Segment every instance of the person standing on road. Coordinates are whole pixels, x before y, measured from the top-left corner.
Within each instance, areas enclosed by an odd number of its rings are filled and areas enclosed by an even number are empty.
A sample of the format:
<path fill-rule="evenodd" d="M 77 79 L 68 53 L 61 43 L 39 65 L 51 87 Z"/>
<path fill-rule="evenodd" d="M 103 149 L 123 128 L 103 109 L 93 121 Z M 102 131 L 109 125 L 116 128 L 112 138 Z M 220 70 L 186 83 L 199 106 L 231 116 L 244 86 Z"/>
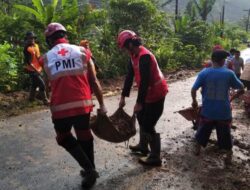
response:
<path fill-rule="evenodd" d="M 25 40 L 25 44 L 23 52 L 24 54 L 25 69 L 29 74 L 31 80 L 31 84 L 29 97 L 29 101 L 34 101 L 35 99 L 37 86 L 39 89 L 39 91 L 43 102 L 46 106 L 48 103 L 48 101 L 46 93 L 46 89 L 44 81 L 43 81 L 41 73 L 42 73 L 42 68 L 39 63 L 40 52 L 38 44 L 35 43 L 36 35 L 31 31 L 26 33 Z"/>
<path fill-rule="evenodd" d="M 104 103 L 100 84 L 95 74 L 95 68 L 92 60 L 90 51 L 88 51 L 83 47 L 69 44 L 67 39 L 65 27 L 59 23 L 50 23 L 45 31 L 46 42 L 51 49 L 42 57 L 41 62 L 51 83 L 51 89 L 52 93 L 51 98 L 51 105 L 52 118 L 57 136 L 56 139 L 59 145 L 69 152 L 84 170 L 81 170 L 81 174 L 83 178 L 82 183 L 82 188 L 88 188 L 94 185 L 99 174 L 95 171 L 93 137 L 89 126 L 90 114 L 93 108 L 90 86 L 91 86 L 96 96 L 100 106 L 100 114 L 106 114 L 106 109 Z M 70 133 L 73 125 L 77 139 Z"/>
<path fill-rule="evenodd" d="M 155 126 L 163 112 L 164 106 L 165 97 L 168 91 L 168 87 L 164 76 L 159 68 L 157 61 L 154 55 L 147 49 L 141 44 L 141 40 L 136 34 L 136 33 L 130 30 L 125 30 L 120 32 L 118 36 L 118 46 L 122 49 L 127 51 L 131 59 L 128 66 L 128 73 L 125 80 L 123 89 L 119 105 L 119 107 L 125 107 L 125 97 L 129 97 L 130 92 L 133 82 L 134 77 L 138 88 L 138 93 L 136 103 L 134 107 L 134 112 L 136 115 L 139 123 L 140 133 L 139 145 L 128 147 L 134 152 L 138 152 L 147 155 L 149 151 L 148 146 L 149 144 L 150 148 L 150 153 L 147 157 L 139 159 L 140 163 L 145 165 L 160 166 L 161 162 L 160 153 L 161 149 L 160 134 L 156 133 Z"/>
<path fill-rule="evenodd" d="M 240 57 L 240 51 L 236 50 L 235 53 L 233 60 L 232 58 L 233 69 L 237 77 L 240 78 L 241 74 L 241 73 L 244 69 L 244 62 L 243 58 Z"/>
<path fill-rule="evenodd" d="M 233 146 L 231 134 L 231 128 L 232 116 L 229 97 L 229 92 L 230 88 L 240 89 L 235 96 L 236 98 L 244 92 L 244 87 L 240 80 L 236 76 L 232 71 L 223 67 L 226 58 L 229 54 L 223 50 L 218 50 L 212 53 L 213 67 L 205 69 L 199 73 L 198 77 L 195 82 L 192 88 L 191 93 L 193 101 L 191 106 L 197 109 L 198 105 L 196 98 L 197 90 L 202 87 L 202 103 L 200 125 L 195 136 L 196 141 L 197 141 L 195 153 L 198 155 L 200 152 L 201 146 L 206 146 L 210 137 L 211 133 L 214 127 L 216 129 L 219 148 L 227 151 L 227 157 L 226 161 L 230 161 L 232 154 L 232 146 Z"/>
<path fill-rule="evenodd" d="M 243 83 L 247 89 L 248 90 L 250 90 L 250 59 L 247 59 L 245 62 L 244 69 L 242 73 L 240 78 Z"/>
<path fill-rule="evenodd" d="M 231 48 L 229 52 L 229 55 L 226 59 L 225 63 L 225 67 L 231 70 L 234 70 L 233 63 L 234 56 L 236 51 L 236 49 L 232 48 Z"/>

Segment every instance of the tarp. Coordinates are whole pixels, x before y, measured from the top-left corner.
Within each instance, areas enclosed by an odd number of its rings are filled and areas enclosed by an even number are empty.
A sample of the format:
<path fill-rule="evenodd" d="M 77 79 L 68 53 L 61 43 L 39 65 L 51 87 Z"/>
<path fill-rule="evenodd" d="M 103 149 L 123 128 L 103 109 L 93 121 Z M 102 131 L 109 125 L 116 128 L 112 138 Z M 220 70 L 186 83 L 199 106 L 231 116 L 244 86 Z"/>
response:
<path fill-rule="evenodd" d="M 109 142 L 118 143 L 126 141 L 136 134 L 136 128 L 135 123 L 136 119 L 135 116 L 129 116 L 123 109 L 119 108 L 112 116 L 108 117 L 107 115 L 103 115 L 98 112 L 97 116 L 92 117 L 91 121 L 90 122 L 90 126 L 95 135 L 101 139 L 105 140 Z"/>

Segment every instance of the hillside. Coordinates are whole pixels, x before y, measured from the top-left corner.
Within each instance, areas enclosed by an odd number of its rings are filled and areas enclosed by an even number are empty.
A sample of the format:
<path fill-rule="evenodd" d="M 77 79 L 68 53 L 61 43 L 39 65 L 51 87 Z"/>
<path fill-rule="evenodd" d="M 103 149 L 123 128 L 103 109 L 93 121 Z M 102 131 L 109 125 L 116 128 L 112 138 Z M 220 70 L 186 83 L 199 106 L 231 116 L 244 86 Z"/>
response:
<path fill-rule="evenodd" d="M 237 22 L 241 20 L 244 16 L 247 16 L 247 12 L 246 12 L 242 10 L 250 9 L 250 0 L 225 0 L 226 2 L 226 7 L 225 18 L 226 22 Z M 213 10 L 210 14 L 208 18 L 210 20 L 215 21 L 220 19 L 220 13 L 222 12 L 222 8 L 224 0 L 216 0 Z M 172 0 L 172 2 L 165 6 L 163 9 L 171 14 L 174 14 L 175 8 L 175 0 Z M 96 7 L 100 7 L 102 3 L 101 4 L 102 0 L 79 0 L 80 3 L 84 3 L 88 2 L 96 6 Z M 179 2 L 180 12 L 184 12 L 187 4 L 190 0 L 179 0 Z M 167 1 L 170 1 L 168 0 L 159 0 L 159 5 L 161 5 Z"/>
<path fill-rule="evenodd" d="M 236 22 L 243 18 L 243 17 L 247 15 L 247 12 L 242 11 L 250 8 L 250 0 L 226 0 L 226 8 L 225 17 L 226 21 L 231 22 Z M 224 0 L 217 0 L 212 12 L 211 13 L 209 16 L 209 19 L 212 20 L 219 20 L 220 16 L 220 14 Z M 170 12 L 173 13 L 174 13 L 175 5 L 175 0 L 173 0 L 172 3 L 170 3 L 164 7 L 165 10 Z M 179 4 L 181 12 L 184 12 L 186 5 L 189 0 L 179 0 Z M 160 0 L 160 4 L 166 1 L 167 0 Z"/>

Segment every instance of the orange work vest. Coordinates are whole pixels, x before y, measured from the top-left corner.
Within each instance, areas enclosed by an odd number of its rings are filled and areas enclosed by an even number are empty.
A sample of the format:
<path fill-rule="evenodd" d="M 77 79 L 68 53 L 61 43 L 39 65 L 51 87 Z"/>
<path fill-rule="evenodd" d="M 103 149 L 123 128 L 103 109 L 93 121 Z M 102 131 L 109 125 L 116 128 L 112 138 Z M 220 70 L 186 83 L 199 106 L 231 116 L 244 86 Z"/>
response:
<path fill-rule="evenodd" d="M 25 66 L 26 70 L 31 71 L 36 71 L 40 73 L 41 71 L 42 73 L 42 67 L 39 63 L 40 52 L 39 47 L 37 44 L 35 44 L 32 46 L 27 47 L 27 51 L 30 53 L 31 57 L 31 64 L 33 65 L 27 65 Z"/>
<path fill-rule="evenodd" d="M 140 81 L 141 81 L 139 65 L 140 57 L 144 55 L 150 55 L 151 59 L 150 72 L 150 77 L 149 86 L 146 97 L 145 102 L 147 103 L 151 103 L 156 102 L 160 100 L 165 97 L 168 91 L 168 86 L 163 74 L 162 73 L 158 65 L 157 61 L 155 57 L 149 50 L 142 46 L 140 46 L 140 51 L 138 56 L 136 58 L 135 56 L 131 56 L 131 60 L 134 72 L 136 82 L 138 87 L 140 86 Z"/>

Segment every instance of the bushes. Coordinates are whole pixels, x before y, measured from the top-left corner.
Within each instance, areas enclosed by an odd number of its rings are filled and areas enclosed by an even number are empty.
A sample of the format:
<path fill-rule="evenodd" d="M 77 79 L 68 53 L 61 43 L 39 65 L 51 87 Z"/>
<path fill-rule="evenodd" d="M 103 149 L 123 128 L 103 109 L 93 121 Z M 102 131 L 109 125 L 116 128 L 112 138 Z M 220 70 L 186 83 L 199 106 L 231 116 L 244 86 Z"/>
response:
<path fill-rule="evenodd" d="M 40 19 L 29 13 L 29 11 L 23 12 L 22 10 L 12 9 L 7 14 L 0 10 L 0 20 L 2 24 L 0 27 L 0 35 L 1 51 L 3 51 L 3 55 L 0 59 L 1 74 L 2 74 L 0 91 L 7 89 L 11 90 L 24 88 L 27 84 L 27 76 L 23 74 L 22 65 L 22 45 L 23 37 L 26 32 L 32 30 L 36 33 L 39 41 L 39 45 L 42 53 L 48 50 L 45 42 L 44 33 L 44 26 L 51 20 L 54 22 L 61 22 L 68 29 L 68 37 L 71 43 L 79 44 L 80 40 L 87 39 L 90 41 L 90 46 L 97 63 L 101 69 L 100 78 L 110 78 L 125 74 L 129 57 L 118 49 L 116 41 L 118 32 L 123 29 L 130 29 L 135 31 L 142 37 L 143 43 L 147 47 L 155 54 L 161 68 L 166 71 L 171 71 L 181 68 L 179 67 L 191 68 L 199 66 L 203 59 L 210 55 L 213 45 L 220 44 L 227 49 L 233 46 L 237 47 L 242 41 L 247 41 L 247 34 L 240 29 L 234 26 L 230 26 L 223 28 L 218 24 L 210 24 L 187 16 L 183 16 L 173 22 L 173 17 L 158 9 L 155 0 L 113 0 L 107 1 L 102 9 L 93 9 L 90 5 L 82 4 L 76 0 L 71 1 L 66 0 L 64 1 L 54 1 L 45 3 L 42 7 L 47 7 L 56 6 L 49 10 L 42 8 L 41 17 Z M 37 0 L 35 2 L 37 6 L 31 3 L 27 6 L 34 6 L 34 9 L 38 11 L 41 2 Z M 224 38 L 219 37 L 223 34 L 224 29 Z M 8 44 L 3 42 L 8 40 Z"/>
<path fill-rule="evenodd" d="M 149 21 L 153 18 L 157 11 L 156 6 L 149 0 L 111 0 L 110 3 L 110 15 L 111 23 L 113 27 L 115 32 L 118 32 L 118 30 L 123 29 L 132 29 L 138 32 L 138 31 L 142 29 L 150 28 L 150 26 L 148 26 Z"/>
<path fill-rule="evenodd" d="M 18 77 L 17 74 L 18 67 L 17 66 L 18 63 L 16 57 L 15 59 L 15 54 L 12 49 L 13 48 L 9 43 L 5 42 L 4 44 L 0 44 L 0 77 L 0 91 L 8 91 L 15 90 L 17 86 L 17 82 Z"/>

